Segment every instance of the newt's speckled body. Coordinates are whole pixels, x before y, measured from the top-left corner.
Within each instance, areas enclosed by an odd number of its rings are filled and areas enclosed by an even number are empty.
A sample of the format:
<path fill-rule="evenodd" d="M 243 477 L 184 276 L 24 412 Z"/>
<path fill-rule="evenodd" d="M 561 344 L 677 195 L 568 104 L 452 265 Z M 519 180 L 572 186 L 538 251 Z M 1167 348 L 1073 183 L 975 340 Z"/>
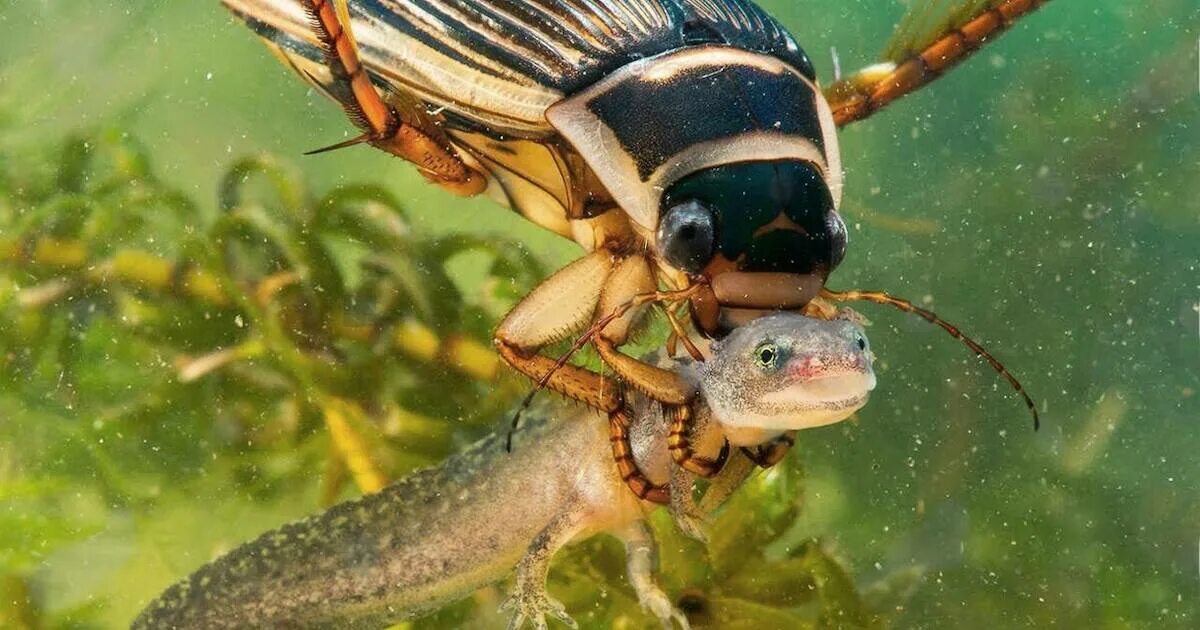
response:
<path fill-rule="evenodd" d="M 427 612 L 508 574 L 538 534 L 568 506 L 596 508 L 578 525 L 589 530 L 613 529 L 642 514 L 637 499 L 626 490 L 614 470 L 603 418 L 569 422 L 534 421 L 518 434 L 512 454 L 504 452 L 504 435 L 492 435 L 435 468 L 420 471 L 378 493 L 336 506 L 323 514 L 285 526 L 239 548 L 170 589 L 142 615 L 135 627 L 241 627 L 277 624 L 283 626 L 357 625 L 370 628 Z"/>
<path fill-rule="evenodd" d="M 552 554 L 567 542 L 602 531 L 613 532 L 627 543 L 630 579 L 646 607 L 662 619 L 687 624 L 652 580 L 654 545 L 643 519 L 649 508 L 630 493 L 613 466 L 605 418 L 593 417 L 553 421 L 543 412 L 518 433 L 512 453 L 505 452 L 503 435 L 489 436 L 435 468 L 418 472 L 386 489 L 268 533 L 205 566 L 152 602 L 133 624 L 135 628 L 378 627 L 427 613 L 500 579 L 517 567 L 511 604 L 517 624 L 527 618 L 538 625 L 546 612 L 567 620 L 564 610 L 544 593 L 545 576 Z M 795 315 L 774 315 L 745 326 L 713 349 L 713 359 L 698 371 L 679 366 L 697 378 L 705 395 L 739 397 L 711 405 L 715 409 L 733 409 L 754 421 L 750 424 L 698 409 L 698 429 L 693 441 L 700 451 L 716 452 L 729 430 L 742 436 L 741 444 L 765 441 L 785 430 L 807 426 L 814 383 L 820 382 L 822 422 L 839 414 L 844 418 L 863 405 L 874 378 L 860 328 L 847 321 L 820 322 Z M 636 458 L 654 482 L 691 485 L 692 478 L 669 471 L 664 422 L 656 407 L 642 406 L 632 431 Z M 730 493 L 747 469 L 742 461 L 713 487 Z M 753 357 L 764 342 L 779 350 L 777 366 L 757 364 Z M 687 500 L 672 506 L 685 529 L 695 530 Z M 819 365 L 838 365 L 841 372 L 815 373 L 813 357 Z M 576 409 L 571 416 L 593 415 Z M 840 398 L 824 395 L 840 389 Z"/>

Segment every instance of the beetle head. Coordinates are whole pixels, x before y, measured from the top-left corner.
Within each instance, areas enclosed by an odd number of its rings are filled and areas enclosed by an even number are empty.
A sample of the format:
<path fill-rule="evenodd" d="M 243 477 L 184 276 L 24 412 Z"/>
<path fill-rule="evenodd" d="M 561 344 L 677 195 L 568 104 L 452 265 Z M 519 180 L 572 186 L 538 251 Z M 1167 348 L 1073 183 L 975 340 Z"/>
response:
<path fill-rule="evenodd" d="M 796 160 L 738 162 L 702 169 L 671 184 L 662 198 L 656 245 L 660 257 L 670 265 L 689 274 L 708 278 L 713 284 L 716 300 L 723 306 L 771 309 L 802 307 L 819 292 L 829 274 L 843 260 L 847 239 L 846 226 L 835 208 L 828 183 L 819 169 L 807 162 Z"/>

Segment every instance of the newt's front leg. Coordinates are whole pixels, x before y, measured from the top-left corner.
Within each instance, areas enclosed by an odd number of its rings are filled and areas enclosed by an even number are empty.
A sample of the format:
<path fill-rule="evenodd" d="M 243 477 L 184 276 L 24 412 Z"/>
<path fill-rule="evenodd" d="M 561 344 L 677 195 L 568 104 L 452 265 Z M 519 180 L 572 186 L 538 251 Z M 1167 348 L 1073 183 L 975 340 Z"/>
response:
<path fill-rule="evenodd" d="M 757 464 L 751 456 L 752 450 L 731 448 L 723 428 L 701 395 L 690 407 L 665 409 L 665 419 L 670 421 L 668 448 L 676 465 L 671 469 L 669 485 L 670 511 L 677 528 L 686 536 L 703 543 L 708 542 L 705 530 L 709 518 L 753 472 Z M 699 504 L 695 501 L 694 486 L 696 479 L 701 477 L 708 478 L 708 486 Z"/>
<path fill-rule="evenodd" d="M 712 514 L 740 487 L 756 468 L 756 464 L 739 450 L 730 454 L 728 461 L 720 473 L 711 479 L 698 505 L 693 495 L 694 485 L 697 476 L 683 468 L 675 467 L 672 471 L 670 483 L 670 512 L 677 528 L 685 535 L 701 543 L 707 543 L 706 527 Z"/>
<path fill-rule="evenodd" d="M 684 630 L 688 630 L 690 626 L 685 615 L 673 606 L 670 600 L 655 581 L 654 576 L 657 566 L 657 551 L 652 532 L 644 521 L 638 520 L 631 524 L 618 535 L 626 545 L 627 576 L 637 595 L 642 608 L 657 617 L 665 628 L 672 628 L 672 620 Z"/>

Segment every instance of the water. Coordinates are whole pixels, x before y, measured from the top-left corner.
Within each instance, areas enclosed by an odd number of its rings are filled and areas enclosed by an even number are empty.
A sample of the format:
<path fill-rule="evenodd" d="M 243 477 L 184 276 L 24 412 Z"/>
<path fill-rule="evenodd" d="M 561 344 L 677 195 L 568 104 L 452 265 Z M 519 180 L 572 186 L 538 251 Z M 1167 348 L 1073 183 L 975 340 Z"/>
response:
<path fill-rule="evenodd" d="M 1032 391 L 1044 423 L 1036 434 L 1018 398 L 966 349 L 917 318 L 866 306 L 881 382 L 869 406 L 851 423 L 805 433 L 787 466 L 805 465 L 804 508 L 768 546 L 763 562 L 780 562 L 815 537 L 867 593 L 882 580 L 904 584 L 883 622 L 898 627 L 1194 627 L 1200 614 L 1200 410 L 1198 384 L 1200 210 L 1196 9 L 1187 1 L 1053 3 L 946 79 L 841 134 L 851 250 L 832 287 L 885 289 L 932 309 L 983 341 Z M 0 625 L 111 627 L 125 624 L 149 597 L 214 555 L 276 524 L 318 509 L 322 502 L 431 461 L 490 428 L 520 383 L 481 387 L 448 368 L 414 367 L 415 347 L 375 362 L 368 342 L 281 339 L 229 306 L 88 279 L 89 262 L 61 271 L 4 261 L 0 290 Z M 30 232 L 89 239 L 88 261 L 135 249 L 175 260 L 201 250 L 218 212 L 217 182 L 240 157 L 265 151 L 295 170 L 283 198 L 257 179 L 249 183 L 238 207 L 263 207 L 302 250 L 314 241 L 328 246 L 342 295 L 360 314 L 387 301 L 360 291 L 378 279 L 356 265 L 370 251 L 305 218 L 312 197 L 353 181 L 380 184 L 408 211 L 413 237 L 378 227 L 386 244 L 409 243 L 384 275 L 401 303 L 392 310 L 450 336 L 456 328 L 483 342 L 497 315 L 540 276 L 576 255 L 575 248 L 480 200 L 451 200 L 396 160 L 361 148 L 313 159 L 299 153 L 340 139 L 347 126 L 337 111 L 288 75 L 214 3 L 124 4 L 64 2 L 9 4 L 0 14 L 0 242 Z M 845 70 L 873 59 L 903 6 L 870 2 L 825 3 L 764 2 L 791 29 L 828 79 L 833 48 Z M 645 624 L 623 593 L 613 546 L 595 543 L 565 559 L 552 583 L 589 625 L 624 617 Z M 487 270 L 495 250 L 458 254 L 442 276 L 431 240 L 458 233 L 506 235 L 535 256 L 542 268 L 511 255 L 508 268 Z M 62 143 L 78 130 L 100 160 L 85 178 L 55 178 L 72 154 Z M 329 420 L 314 390 L 374 400 L 369 416 Z M 237 346 L 239 359 L 185 385 L 176 375 L 213 350 Z M 248 278 L 278 272 L 258 239 L 235 251 Z M 328 426 L 343 430 L 334 452 L 363 454 L 374 470 L 328 468 Z M 284 291 L 287 308 L 332 309 L 333 297 Z M 278 357 L 281 346 L 351 365 L 327 374 L 298 357 Z M 469 602 L 426 624 L 450 626 L 479 614 Z M 612 576 L 612 597 L 593 607 L 598 574 Z M 690 584 L 666 556 L 669 589 Z M 62 203 L 38 221 L 26 218 L 52 200 Z M 80 198 L 64 201 L 63 186 L 74 187 Z M 523 271 L 516 283 L 488 281 Z M 193 200 L 181 208 L 167 191 Z M 404 401 L 403 413 L 381 399 Z"/>

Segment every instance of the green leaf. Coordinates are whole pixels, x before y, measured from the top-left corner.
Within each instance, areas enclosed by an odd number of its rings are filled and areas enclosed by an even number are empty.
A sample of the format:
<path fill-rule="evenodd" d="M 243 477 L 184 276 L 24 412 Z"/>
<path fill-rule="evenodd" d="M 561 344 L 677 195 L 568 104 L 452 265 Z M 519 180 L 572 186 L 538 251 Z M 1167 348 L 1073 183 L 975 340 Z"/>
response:
<path fill-rule="evenodd" d="M 715 573 L 722 578 L 730 576 L 748 563 L 759 562 L 763 559 L 763 549 L 794 524 L 800 514 L 803 497 L 802 484 L 798 483 L 799 475 L 781 466 L 752 477 L 726 505 L 715 520 L 709 534 L 709 551 Z"/>

